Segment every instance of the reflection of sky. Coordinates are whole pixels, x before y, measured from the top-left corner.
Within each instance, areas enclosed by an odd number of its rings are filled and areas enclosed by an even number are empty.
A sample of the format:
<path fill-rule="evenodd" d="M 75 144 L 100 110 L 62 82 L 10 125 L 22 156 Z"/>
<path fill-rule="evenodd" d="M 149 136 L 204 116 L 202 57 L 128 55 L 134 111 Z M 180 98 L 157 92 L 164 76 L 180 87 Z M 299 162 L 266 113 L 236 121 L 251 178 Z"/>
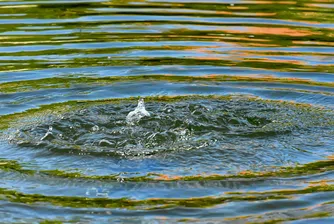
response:
<path fill-rule="evenodd" d="M 192 23 L 195 22 L 199 23 L 224 24 L 253 24 L 282 25 L 299 26 L 303 27 L 326 28 L 333 28 L 334 24 L 318 23 L 313 23 L 294 21 L 283 20 L 279 19 L 249 18 L 238 18 L 224 17 L 226 18 L 214 17 L 207 18 L 203 17 L 183 16 L 167 16 L 145 15 L 146 16 L 134 15 L 130 16 L 114 15 L 111 16 L 107 15 L 101 16 L 98 15 L 94 16 L 85 16 L 77 18 L 69 19 L 33 19 L 29 18 L 21 19 L 0 19 L 0 24 L 46 24 L 55 23 L 59 24 L 66 23 L 78 23 L 115 21 L 113 22 L 126 22 L 124 21 L 133 22 L 147 21 L 176 22 L 188 22 Z"/>

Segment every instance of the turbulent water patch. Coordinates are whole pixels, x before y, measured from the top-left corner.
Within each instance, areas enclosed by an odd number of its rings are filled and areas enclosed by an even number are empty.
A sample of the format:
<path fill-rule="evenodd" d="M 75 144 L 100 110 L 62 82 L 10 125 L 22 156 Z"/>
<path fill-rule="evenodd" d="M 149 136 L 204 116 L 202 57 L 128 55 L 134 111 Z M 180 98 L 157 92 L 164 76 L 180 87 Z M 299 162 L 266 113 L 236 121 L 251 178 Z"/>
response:
<path fill-rule="evenodd" d="M 304 149 L 300 147 L 301 143 L 310 140 L 317 142 L 320 136 L 329 136 L 334 123 L 332 111 L 312 107 L 307 105 L 265 100 L 240 96 L 229 97 L 207 96 L 185 96 L 183 97 L 153 97 L 147 99 L 146 108 L 150 113 L 150 117 L 143 117 L 134 124 L 129 124 L 126 120 L 126 115 L 136 107 L 136 102 L 127 99 L 101 102 L 82 102 L 80 109 L 68 108 L 68 112 L 63 112 L 56 115 L 47 115 L 48 119 L 38 119 L 45 121 L 34 124 L 18 126 L 17 130 L 7 135 L 10 142 L 24 148 L 47 150 L 53 153 L 69 153 L 83 156 L 88 155 L 131 158 L 137 157 L 156 156 L 160 160 L 167 156 L 178 160 L 187 154 L 187 160 L 195 163 L 198 157 L 204 157 L 218 166 L 223 160 L 229 163 L 224 168 L 236 166 L 256 170 L 266 166 L 279 165 L 286 165 L 297 162 L 307 162 L 315 158 L 310 152 L 317 148 L 317 144 Z M 295 156 L 297 152 L 303 154 L 303 160 Z M 25 117 L 22 121 L 31 119 Z"/>

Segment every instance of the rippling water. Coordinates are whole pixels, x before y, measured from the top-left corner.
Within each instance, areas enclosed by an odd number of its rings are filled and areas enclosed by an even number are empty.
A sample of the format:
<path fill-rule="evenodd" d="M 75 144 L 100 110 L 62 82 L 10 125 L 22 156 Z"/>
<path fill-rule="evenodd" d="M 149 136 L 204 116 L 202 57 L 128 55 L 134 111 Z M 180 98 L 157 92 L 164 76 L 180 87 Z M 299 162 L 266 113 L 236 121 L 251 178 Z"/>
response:
<path fill-rule="evenodd" d="M 269 1 L 209 0 L 127 0 L 9 1 L 0 1 L 0 219 L 5 223 L 38 223 L 43 221 L 73 223 L 106 223 L 110 222 L 145 223 L 195 222 L 201 223 L 290 222 L 334 223 L 334 2 L 329 0 Z M 130 125 L 126 121 L 127 114 L 135 109 L 140 96 L 145 99 L 146 109 L 152 114 Z"/>

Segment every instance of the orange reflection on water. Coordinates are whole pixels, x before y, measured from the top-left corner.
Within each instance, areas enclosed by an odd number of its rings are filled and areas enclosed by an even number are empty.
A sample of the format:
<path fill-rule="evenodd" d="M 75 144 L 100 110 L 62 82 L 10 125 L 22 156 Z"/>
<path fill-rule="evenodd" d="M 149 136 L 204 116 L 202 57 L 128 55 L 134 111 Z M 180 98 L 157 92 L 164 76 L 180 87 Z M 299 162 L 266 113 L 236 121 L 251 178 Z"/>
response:
<path fill-rule="evenodd" d="M 252 58 L 245 59 L 245 61 L 250 62 L 256 62 L 271 63 L 275 63 L 290 64 L 301 65 L 305 65 L 305 63 L 301 61 L 295 60 L 288 60 L 278 59 L 274 59 L 263 57 L 265 58 L 255 59 L 250 59 Z M 295 80 L 295 79 L 298 80 L 300 79 L 294 78 L 290 78 L 288 79 Z"/>
<path fill-rule="evenodd" d="M 233 12 L 225 11 L 217 11 L 214 13 L 221 15 L 233 15 L 234 13 Z"/>
<path fill-rule="evenodd" d="M 309 182 L 309 187 L 317 186 L 321 185 L 319 186 L 327 186 L 329 181 L 330 182 L 332 181 L 330 180 L 319 180 L 321 181 L 317 181 Z"/>
<path fill-rule="evenodd" d="M 281 35 L 297 37 L 302 37 L 316 34 L 320 34 L 322 33 L 306 30 L 298 30 L 285 27 L 247 27 L 246 30 L 247 33 L 258 34 L 262 35 L 265 34 Z"/>
<path fill-rule="evenodd" d="M 222 58 L 220 57 L 204 56 L 200 56 L 202 57 L 192 57 L 193 59 L 202 60 L 213 60 L 217 61 L 218 60 L 222 60 Z"/>
<path fill-rule="evenodd" d="M 160 174 L 159 173 L 158 178 L 155 179 L 160 180 L 167 180 L 165 181 L 172 180 L 178 180 L 182 178 L 181 176 L 170 176 L 162 174 Z"/>
<path fill-rule="evenodd" d="M 271 12 L 269 13 L 268 11 L 267 13 L 263 12 L 254 12 L 256 13 L 251 13 L 257 16 L 273 16 L 277 15 L 277 13 Z"/>
<path fill-rule="evenodd" d="M 251 37 L 250 38 L 242 37 L 224 37 L 224 39 L 229 40 L 237 40 L 239 42 L 243 41 L 254 42 L 254 41 L 259 42 L 268 42 L 271 40 L 263 39 L 259 39 Z M 233 33 L 233 32 L 234 31 L 230 32 Z"/>
<path fill-rule="evenodd" d="M 246 6 L 245 6 L 227 6 L 228 9 L 235 10 L 246 10 L 250 8 Z"/>
<path fill-rule="evenodd" d="M 292 41 L 293 44 L 300 45 L 319 45 L 330 46 L 334 46 L 334 42 L 329 42 L 313 41 Z"/>

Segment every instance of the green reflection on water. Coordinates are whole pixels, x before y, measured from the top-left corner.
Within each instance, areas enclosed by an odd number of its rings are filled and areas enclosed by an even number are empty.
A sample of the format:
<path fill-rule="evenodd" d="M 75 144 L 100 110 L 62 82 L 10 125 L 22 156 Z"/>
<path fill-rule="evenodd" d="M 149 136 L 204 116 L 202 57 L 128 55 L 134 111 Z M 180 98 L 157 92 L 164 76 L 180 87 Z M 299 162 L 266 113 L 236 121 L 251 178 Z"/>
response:
<path fill-rule="evenodd" d="M 209 207 L 233 201 L 252 201 L 273 200 L 288 199 L 295 195 L 320 192 L 334 191 L 334 185 L 322 185 L 320 186 L 314 186 L 299 190 L 291 190 L 273 191 L 257 193 L 251 192 L 248 196 L 247 194 L 235 196 L 190 198 L 188 199 L 169 199 L 165 198 L 141 200 L 133 200 L 126 198 L 113 199 L 103 198 L 70 197 L 68 196 L 49 196 L 38 194 L 25 194 L 17 191 L 0 188 L 0 197 L 13 202 L 28 203 L 26 204 L 46 202 L 58 206 L 81 208 L 97 207 L 98 208 L 119 208 L 136 209 L 137 206 L 146 209 L 157 209 L 177 207 L 191 207 L 195 208 L 204 207 Z"/>
<path fill-rule="evenodd" d="M 308 85 L 330 87 L 334 87 L 334 82 L 319 82 L 305 79 L 291 78 L 260 77 L 244 76 L 213 75 L 207 76 L 184 76 L 162 75 L 139 75 L 137 76 L 121 76 L 101 77 L 97 78 L 93 77 L 71 77 L 49 78 L 34 80 L 18 81 L 14 82 L 0 83 L 0 92 L 5 93 L 10 93 L 34 91 L 44 89 L 49 89 L 70 88 L 76 85 L 109 85 L 116 82 L 124 82 L 157 81 L 180 82 L 184 82 L 188 83 L 201 81 L 204 82 L 263 82 L 276 83 L 293 84 Z"/>
<path fill-rule="evenodd" d="M 157 181 L 161 182 L 172 181 L 209 181 L 224 180 L 244 178 L 267 178 L 282 177 L 286 178 L 291 177 L 304 176 L 328 172 L 334 170 L 334 160 L 328 160 L 326 161 L 319 161 L 293 167 L 279 167 L 272 171 L 257 172 L 247 171 L 241 172 L 235 175 L 213 175 L 179 176 L 169 176 L 155 173 L 151 173 L 145 176 L 127 177 L 122 177 L 123 180 L 127 182 Z M 32 170 L 24 169 L 17 161 L 11 160 L 0 160 L 0 169 L 7 172 L 16 172 L 28 175 L 46 175 L 50 177 L 59 178 L 71 178 L 99 180 L 102 181 L 118 181 L 119 177 L 119 174 L 115 174 L 107 175 L 103 176 L 93 175 L 88 176 L 79 172 L 68 172 L 60 170 Z"/>

